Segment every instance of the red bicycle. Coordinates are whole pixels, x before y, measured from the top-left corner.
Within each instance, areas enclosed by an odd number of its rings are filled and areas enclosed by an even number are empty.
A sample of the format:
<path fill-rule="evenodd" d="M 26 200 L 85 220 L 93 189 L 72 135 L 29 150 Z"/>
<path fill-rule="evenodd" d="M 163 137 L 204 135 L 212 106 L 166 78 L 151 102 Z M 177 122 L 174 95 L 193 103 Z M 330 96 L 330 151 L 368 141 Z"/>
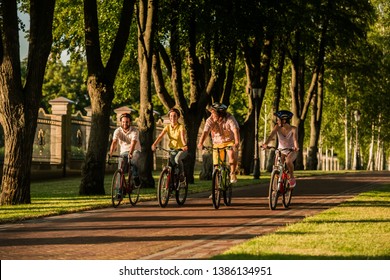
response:
<path fill-rule="evenodd" d="M 137 182 L 135 182 L 132 172 L 134 167 L 130 160 L 128 160 L 128 178 L 126 181 L 125 170 L 124 171 L 125 164 L 125 160 L 122 160 L 120 167 L 115 171 L 112 179 L 111 194 L 111 198 L 113 207 L 118 207 L 124 198 L 128 196 L 131 205 L 135 206 L 139 199 L 141 185 L 138 178 Z M 112 158 L 120 158 L 124 159 L 124 156 L 119 156 L 113 155 Z M 108 159 L 108 164 L 114 163 L 109 160 Z"/>
<path fill-rule="evenodd" d="M 181 183 L 179 179 L 179 166 L 175 163 L 174 158 L 180 150 L 170 149 L 165 149 L 161 147 L 156 148 L 168 153 L 167 162 L 160 175 L 157 191 L 157 197 L 160 207 L 165 208 L 167 205 L 170 197 L 173 192 L 175 192 L 176 201 L 179 206 L 182 206 L 186 200 L 188 191 L 188 183 L 186 179 Z"/>
<path fill-rule="evenodd" d="M 282 203 L 285 209 L 290 206 L 292 196 L 293 188 L 290 188 L 290 185 L 288 181 L 288 170 L 285 161 L 282 162 L 282 157 L 281 155 L 283 151 L 287 151 L 291 152 L 294 149 L 285 148 L 283 149 L 276 149 L 275 152 L 275 164 L 274 164 L 269 187 L 269 207 L 271 210 L 275 210 L 279 196 L 282 196 Z M 269 148 L 275 148 L 273 147 L 266 147 Z"/>

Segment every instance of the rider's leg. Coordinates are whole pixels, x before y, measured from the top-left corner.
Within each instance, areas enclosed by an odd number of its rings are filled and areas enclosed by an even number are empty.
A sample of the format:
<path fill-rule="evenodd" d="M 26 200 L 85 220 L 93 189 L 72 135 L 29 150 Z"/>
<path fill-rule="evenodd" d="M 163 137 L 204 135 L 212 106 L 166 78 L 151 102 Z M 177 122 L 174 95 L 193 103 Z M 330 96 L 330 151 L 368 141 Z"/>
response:
<path fill-rule="evenodd" d="M 118 170 L 121 166 L 123 161 L 123 170 L 124 174 L 126 174 L 128 169 L 127 170 L 128 166 L 128 153 L 127 151 L 119 155 L 121 156 L 118 160 Z"/>
<path fill-rule="evenodd" d="M 227 151 L 229 160 L 231 176 L 231 182 L 234 183 L 237 181 L 236 173 L 238 161 L 237 158 L 237 152 L 232 149 L 228 149 Z"/>
<path fill-rule="evenodd" d="M 184 167 L 183 160 L 187 157 L 188 153 L 187 151 L 181 151 L 176 155 L 175 160 L 175 162 L 178 166 L 179 167 L 180 181 L 184 181 L 185 177 L 184 172 Z"/>
<path fill-rule="evenodd" d="M 294 170 L 294 162 L 297 156 L 297 154 L 296 152 L 292 152 L 288 154 L 286 158 L 286 162 L 287 168 L 289 172 L 290 178 L 289 177 L 289 182 L 291 187 L 295 187 L 296 181 L 295 183 Z"/>
<path fill-rule="evenodd" d="M 133 176 L 135 185 L 140 185 L 139 173 L 138 172 L 139 168 L 138 163 L 139 165 L 140 151 L 136 150 L 133 153 L 132 160 L 131 158 L 132 168 L 133 168 L 132 171 Z"/>

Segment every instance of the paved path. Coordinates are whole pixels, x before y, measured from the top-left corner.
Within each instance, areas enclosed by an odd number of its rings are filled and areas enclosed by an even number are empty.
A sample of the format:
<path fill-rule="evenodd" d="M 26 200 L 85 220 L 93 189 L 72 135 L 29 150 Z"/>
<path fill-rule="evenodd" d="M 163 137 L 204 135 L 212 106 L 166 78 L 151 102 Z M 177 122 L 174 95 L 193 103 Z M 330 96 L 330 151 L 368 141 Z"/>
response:
<path fill-rule="evenodd" d="M 108 208 L 33 220 L 21 223 L 0 225 L 0 260 L 35 259 L 73 260 L 86 259 L 94 260 L 103 259 L 206 259 L 248 239 L 275 231 L 279 227 L 301 220 L 306 217 L 335 206 L 363 191 L 369 190 L 379 184 L 390 184 L 390 172 L 365 173 L 331 176 L 300 178 L 293 196 L 291 209 L 284 209 L 280 203 L 277 210 L 271 212 L 268 207 L 266 184 L 238 188 L 233 191 L 232 207 L 223 206 L 218 210 L 214 210 L 208 193 L 197 194 L 189 197 L 183 207 L 178 207 L 174 199 L 170 200 L 167 208 L 163 209 L 159 207 L 156 201 L 143 202 L 134 207 L 126 204 L 116 208 Z"/>

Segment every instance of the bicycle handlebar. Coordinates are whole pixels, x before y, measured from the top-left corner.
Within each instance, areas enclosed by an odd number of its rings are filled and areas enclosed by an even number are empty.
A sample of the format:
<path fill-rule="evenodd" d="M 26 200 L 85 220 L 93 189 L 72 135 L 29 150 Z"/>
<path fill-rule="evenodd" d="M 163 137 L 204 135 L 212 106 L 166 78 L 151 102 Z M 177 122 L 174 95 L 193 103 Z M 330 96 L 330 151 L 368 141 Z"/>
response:
<path fill-rule="evenodd" d="M 114 163 L 118 163 L 115 161 L 109 160 L 112 158 L 124 158 L 127 156 L 123 155 L 111 155 L 111 157 L 108 153 L 106 162 L 109 166 L 110 165 Z M 131 164 L 131 161 L 128 162 Z"/>
<path fill-rule="evenodd" d="M 280 151 L 294 151 L 294 148 L 277 148 L 273 146 L 267 146 L 266 149 L 274 149 Z M 264 148 L 263 149 L 264 151 Z"/>
<path fill-rule="evenodd" d="M 203 146 L 203 148 L 201 149 L 206 150 L 211 150 L 209 151 L 214 150 L 222 150 L 224 149 L 229 150 L 233 149 L 233 146 L 228 146 L 221 148 L 223 147 L 219 148 L 215 148 L 211 146 Z"/>
<path fill-rule="evenodd" d="M 166 149 L 162 147 L 156 147 L 156 150 L 160 150 L 170 153 L 174 152 L 183 151 L 182 149 Z"/>

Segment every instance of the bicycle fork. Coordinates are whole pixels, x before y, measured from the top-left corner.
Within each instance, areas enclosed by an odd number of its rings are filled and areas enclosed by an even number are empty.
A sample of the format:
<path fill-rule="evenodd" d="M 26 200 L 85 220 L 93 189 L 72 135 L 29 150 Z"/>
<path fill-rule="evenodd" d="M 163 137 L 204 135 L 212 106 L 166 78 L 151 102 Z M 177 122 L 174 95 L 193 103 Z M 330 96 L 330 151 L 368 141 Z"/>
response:
<path fill-rule="evenodd" d="M 278 179 L 278 192 L 283 193 L 285 188 L 285 182 L 287 178 L 287 175 L 282 169 L 279 174 L 280 174 L 279 178 Z"/>

